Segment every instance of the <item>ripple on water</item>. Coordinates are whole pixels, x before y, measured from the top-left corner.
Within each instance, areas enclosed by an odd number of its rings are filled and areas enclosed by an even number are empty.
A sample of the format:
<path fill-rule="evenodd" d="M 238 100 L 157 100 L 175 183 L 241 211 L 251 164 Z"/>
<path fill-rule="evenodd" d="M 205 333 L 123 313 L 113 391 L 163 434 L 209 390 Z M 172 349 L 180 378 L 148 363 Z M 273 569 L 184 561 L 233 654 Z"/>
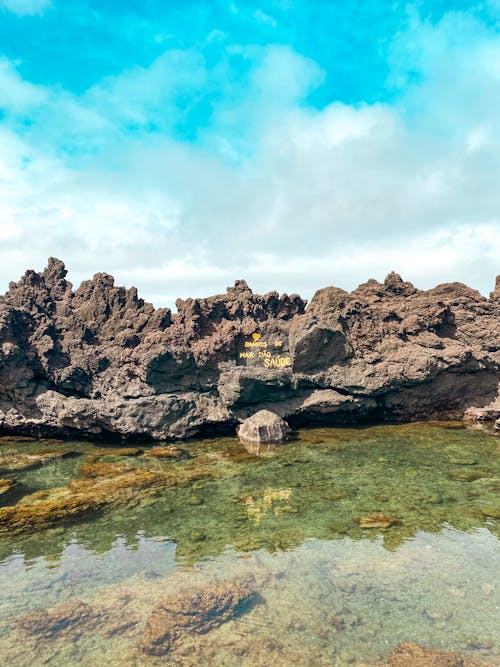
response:
<path fill-rule="evenodd" d="M 431 424 L 352 429 L 316 429 L 299 433 L 298 439 L 281 447 L 246 450 L 232 438 L 186 443 L 182 460 L 149 456 L 137 448 L 121 453 L 88 443 L 49 442 L 51 451 L 80 451 L 79 458 L 57 458 L 40 468 L 16 471 L 15 475 L 24 495 L 67 485 L 82 474 L 123 474 L 123 468 L 176 472 L 176 486 L 163 486 L 151 494 L 147 489 L 105 508 L 100 515 L 0 539 L 0 652 L 7 665 L 64 665 L 165 664 L 165 653 L 144 652 L 145 636 L 162 636 L 161 618 L 176 626 L 167 649 L 169 664 L 190 665 L 344 664 L 373 663 L 385 659 L 397 643 L 409 641 L 472 655 L 494 664 L 500 663 L 500 588 L 499 497 L 500 464 L 497 440 L 487 434 Z M 0 460 L 36 451 L 40 443 L 1 439 Z M 183 601 L 198 595 L 199 619 L 189 625 L 181 622 Z M 239 597 L 233 594 L 242 579 L 252 592 Z"/>

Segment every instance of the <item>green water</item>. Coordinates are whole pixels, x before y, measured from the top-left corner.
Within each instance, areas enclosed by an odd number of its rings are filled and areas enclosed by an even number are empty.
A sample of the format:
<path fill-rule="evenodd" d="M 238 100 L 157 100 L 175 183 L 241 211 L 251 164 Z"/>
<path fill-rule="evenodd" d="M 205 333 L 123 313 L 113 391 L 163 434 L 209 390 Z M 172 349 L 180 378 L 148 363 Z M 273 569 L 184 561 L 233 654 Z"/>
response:
<path fill-rule="evenodd" d="M 193 457 L 183 462 L 153 461 L 140 457 L 106 457 L 135 468 L 208 466 L 211 476 L 187 485 L 138 494 L 132 503 L 66 524 L 0 538 L 0 657 L 8 665 L 270 665 L 353 665 L 383 660 L 403 641 L 470 654 L 496 665 L 500 664 L 500 519 L 500 439 L 481 432 L 430 424 L 351 429 L 317 429 L 300 432 L 297 439 L 282 446 L 248 451 L 234 439 L 204 440 L 182 445 Z M 158 601 L 185 587 L 204 589 L 219 581 L 242 576 L 252 577 L 260 599 L 252 608 L 207 633 L 181 636 L 167 656 L 151 657 L 136 649 L 147 619 Z M 61 630 L 48 637 L 20 635 L 15 620 L 27 611 L 50 608 L 69 600 L 81 600 L 112 615 L 136 618 L 133 628 L 113 632 Z M 43 489 L 64 486 L 79 475 L 79 465 L 103 445 L 78 442 L 42 443 L 4 438 L 0 440 L 0 460 L 40 449 L 80 451 L 81 457 L 56 460 L 34 470 L 1 473 L 1 477 L 15 477 L 20 484 L 19 496 Z M 391 517 L 392 526 L 363 528 L 359 520 L 379 514 Z"/>

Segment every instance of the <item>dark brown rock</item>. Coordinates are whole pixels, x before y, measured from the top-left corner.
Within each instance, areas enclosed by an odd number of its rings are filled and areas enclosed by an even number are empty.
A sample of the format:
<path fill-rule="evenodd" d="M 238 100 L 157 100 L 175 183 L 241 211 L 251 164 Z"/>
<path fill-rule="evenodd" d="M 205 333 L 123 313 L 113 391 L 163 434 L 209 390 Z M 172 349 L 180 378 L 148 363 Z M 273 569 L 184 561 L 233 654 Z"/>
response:
<path fill-rule="evenodd" d="M 396 648 L 394 652 L 384 664 L 387 667 L 479 667 L 483 666 L 486 667 L 486 663 L 471 657 L 467 657 L 460 654 L 460 653 L 421 647 L 414 643 L 401 643 Z"/>
<path fill-rule="evenodd" d="M 124 439 L 169 440 L 234 429 L 241 420 L 262 409 L 271 410 L 294 425 L 355 423 L 382 420 L 461 419 L 466 411 L 468 420 L 491 425 L 492 433 L 499 419 L 500 345 L 500 279 L 488 300 L 462 283 L 447 283 L 423 292 L 392 271 L 382 283 L 371 279 L 350 293 L 335 287 L 322 288 L 314 296 L 309 307 L 298 295 L 254 294 L 245 281 L 238 281 L 223 294 L 205 298 L 177 300 L 178 314 L 156 308 L 139 298 L 136 289 L 115 286 L 113 276 L 100 272 L 73 290 L 61 261 L 50 257 L 47 268 L 40 273 L 30 270 L 0 298 L 0 434 L 83 436 Z"/>
<path fill-rule="evenodd" d="M 73 637 L 78 636 L 88 630 L 89 622 L 96 620 L 93 610 L 90 606 L 80 601 L 69 601 L 48 609 L 29 612 L 18 617 L 15 622 L 15 626 L 20 633 L 26 636 L 36 636 L 41 638 L 48 639 L 56 635 L 69 634 Z"/>
<path fill-rule="evenodd" d="M 169 652 L 176 641 L 185 633 L 204 634 L 249 610 L 256 598 L 249 581 L 234 582 L 222 582 L 210 588 L 199 590 L 189 591 L 166 598 L 155 607 L 151 613 L 138 646 L 141 651 L 150 655 L 163 655 Z"/>

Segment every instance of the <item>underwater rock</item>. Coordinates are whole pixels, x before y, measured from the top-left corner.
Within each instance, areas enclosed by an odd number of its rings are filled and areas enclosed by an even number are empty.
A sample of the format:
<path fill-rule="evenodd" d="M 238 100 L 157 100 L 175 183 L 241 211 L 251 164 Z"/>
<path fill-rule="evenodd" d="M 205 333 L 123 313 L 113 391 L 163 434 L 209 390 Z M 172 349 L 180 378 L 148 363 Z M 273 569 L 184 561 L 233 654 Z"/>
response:
<path fill-rule="evenodd" d="M 453 464 L 462 465 L 474 465 L 478 463 L 478 459 L 475 455 L 465 452 L 458 452 L 450 455 L 449 462 Z"/>
<path fill-rule="evenodd" d="M 467 642 L 467 648 L 474 650 L 490 650 L 494 646 L 493 642 L 488 640 L 474 639 L 469 639 Z"/>
<path fill-rule="evenodd" d="M 137 647 L 146 654 L 159 656 L 164 655 L 170 651 L 174 643 L 185 633 L 203 634 L 250 610 L 252 604 L 256 599 L 256 594 L 252 588 L 250 580 L 222 582 L 205 589 L 188 591 L 165 598 L 152 610 L 141 638 Z"/>
<path fill-rule="evenodd" d="M 47 609 L 28 612 L 17 617 L 14 622 L 14 626 L 19 634 L 26 639 L 32 638 L 36 640 L 52 640 L 63 637 L 67 640 L 75 641 L 85 634 L 90 634 L 94 633 L 106 638 L 110 638 L 134 627 L 137 623 L 137 619 L 130 615 L 129 611 L 122 609 L 113 609 L 95 608 L 79 600 L 75 600 L 62 603 Z"/>
<path fill-rule="evenodd" d="M 500 507 L 487 507 L 489 508 L 484 508 L 481 510 L 484 516 L 488 517 L 489 518 L 500 519 Z"/>
<path fill-rule="evenodd" d="M 289 505 L 282 506 L 276 504 L 290 499 L 292 492 L 291 488 L 272 488 L 268 487 L 263 492 L 261 496 L 254 497 L 254 495 L 244 495 L 240 497 L 240 501 L 244 503 L 247 516 L 254 525 L 258 526 L 263 518 L 267 515 L 270 510 L 274 507 L 274 516 L 280 516 L 285 510 L 295 514 L 294 508 Z"/>
<path fill-rule="evenodd" d="M 394 525 L 398 524 L 399 520 L 396 518 L 388 515 L 376 513 L 365 517 L 362 517 L 356 520 L 360 527 L 365 529 L 380 528 L 387 528 Z"/>
<path fill-rule="evenodd" d="M 452 470 L 447 474 L 447 478 L 452 481 L 464 481 L 468 482 L 477 480 L 487 476 L 487 472 L 482 470 Z"/>
<path fill-rule="evenodd" d="M 57 500 L 42 501 L 29 505 L 21 504 L 25 499 L 16 505 L 0 508 L 0 534 L 11 534 L 15 532 L 25 531 L 34 528 L 38 528 L 65 521 L 80 515 L 100 509 L 105 503 L 104 498 L 100 501 L 93 497 L 76 496 Z"/>
<path fill-rule="evenodd" d="M 47 464 L 52 463 L 68 458 L 80 456 L 80 452 L 70 451 L 63 452 L 57 451 L 44 451 L 36 453 L 26 453 L 6 454 L 0 457 L 0 470 L 9 471 L 22 471 L 35 469 Z"/>
<path fill-rule="evenodd" d="M 80 475 L 84 478 L 90 479 L 94 478 L 103 477 L 115 476 L 132 471 L 130 467 L 118 464 L 98 461 L 84 462 L 80 467 Z"/>
<path fill-rule="evenodd" d="M 425 616 L 434 623 L 443 625 L 447 623 L 452 617 L 452 613 L 449 609 L 444 609 L 426 608 L 424 611 Z"/>
<path fill-rule="evenodd" d="M 421 647 L 414 643 L 409 642 L 399 644 L 393 653 L 384 664 L 383 667 L 482 667 L 486 667 L 486 663 L 470 657 L 462 655 L 456 652 L 449 652 L 444 650 Z"/>
<path fill-rule="evenodd" d="M 0 478 L 0 499 L 4 499 L 18 484 L 15 479 L 10 479 Z"/>
<path fill-rule="evenodd" d="M 46 639 L 59 635 L 70 633 L 74 637 L 78 636 L 89 630 L 89 623 L 92 619 L 95 625 L 97 620 L 93 610 L 89 605 L 79 601 L 69 601 L 48 609 L 28 612 L 16 618 L 15 622 L 15 626 L 24 636 L 35 636 Z"/>
<path fill-rule="evenodd" d="M 144 457 L 162 459 L 181 460 L 191 458 L 189 453 L 185 450 L 172 445 L 168 446 L 157 446 L 145 452 Z"/>
<path fill-rule="evenodd" d="M 167 485 L 168 481 L 165 476 L 146 471 L 132 471 L 132 472 L 111 477 L 72 480 L 68 486 L 39 491 L 23 498 L 16 506 L 0 507 L 0 534 L 14 532 L 43 527 L 68 520 L 101 509 L 106 505 L 125 504 L 136 498 L 138 491 Z"/>
<path fill-rule="evenodd" d="M 352 497 L 355 493 L 354 489 L 350 488 L 342 488 L 331 488 L 326 490 L 321 496 L 326 500 L 333 500 L 333 501 L 346 499 Z"/>
<path fill-rule="evenodd" d="M 59 487 L 38 491 L 24 497 L 14 506 L 0 507 L 0 534 L 42 528 L 73 519 L 82 515 L 102 510 L 105 507 L 115 507 L 138 502 L 138 499 L 149 493 L 154 494 L 163 488 L 186 484 L 199 480 L 213 477 L 216 473 L 203 466 L 196 466 L 174 470 L 170 469 L 148 469 L 142 466 L 135 467 L 109 463 L 92 461 L 81 466 L 86 477 L 71 480 L 66 487 Z"/>
<path fill-rule="evenodd" d="M 269 410 L 261 410 L 256 413 L 242 422 L 238 429 L 238 437 L 243 440 L 260 443 L 270 443 L 283 441 L 291 431 L 287 423 L 280 417 Z"/>
<path fill-rule="evenodd" d="M 96 448 L 92 453 L 93 456 L 98 457 L 106 456 L 121 457 L 121 456 L 128 457 L 136 457 L 141 455 L 145 452 L 142 448 L 132 447 L 115 448 L 115 447 L 105 447 L 101 448 Z"/>

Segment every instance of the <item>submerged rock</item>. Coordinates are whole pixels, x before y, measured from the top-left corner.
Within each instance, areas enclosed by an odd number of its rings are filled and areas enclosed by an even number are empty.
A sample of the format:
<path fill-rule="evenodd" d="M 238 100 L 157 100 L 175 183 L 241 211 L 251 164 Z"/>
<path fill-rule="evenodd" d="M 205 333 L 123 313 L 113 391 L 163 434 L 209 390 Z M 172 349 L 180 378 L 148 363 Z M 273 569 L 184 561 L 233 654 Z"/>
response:
<path fill-rule="evenodd" d="M 400 522 L 397 518 L 387 515 L 378 513 L 363 517 L 356 520 L 360 527 L 365 529 L 380 528 L 387 528 L 394 525 L 398 524 Z"/>
<path fill-rule="evenodd" d="M 110 456 L 115 457 L 136 457 L 141 455 L 144 453 L 144 449 L 136 447 L 124 447 L 120 448 L 108 447 L 102 448 L 96 448 L 92 453 L 93 456 L 98 457 Z"/>
<path fill-rule="evenodd" d="M 283 441 L 291 431 L 287 423 L 280 417 L 276 414 L 268 410 L 261 410 L 249 418 L 243 421 L 238 430 L 238 436 L 240 439 L 258 443 L 271 443 Z"/>
<path fill-rule="evenodd" d="M 22 639 L 33 639 L 37 642 L 41 640 L 51 642 L 56 639 L 63 638 L 67 641 L 76 641 L 82 636 L 88 634 L 96 634 L 108 638 L 122 633 L 136 625 L 137 620 L 122 609 L 114 610 L 94 607 L 79 600 L 73 600 L 62 603 L 50 608 L 28 612 L 16 618 L 13 625 Z"/>
<path fill-rule="evenodd" d="M 83 515 L 101 510 L 106 507 L 112 507 L 135 502 L 141 493 L 157 493 L 160 489 L 187 483 L 212 476 L 212 471 L 200 465 L 181 470 L 136 468 L 98 461 L 86 463 L 81 466 L 82 479 L 72 479 L 68 486 L 38 491 L 22 498 L 17 505 L 0 507 L 0 534 L 17 532 L 45 527 L 70 520 Z"/>
<path fill-rule="evenodd" d="M 185 450 L 172 445 L 168 446 L 157 446 L 147 451 L 144 455 L 145 457 L 150 458 L 178 460 L 191 458 L 190 457 L 189 453 Z"/>
<path fill-rule="evenodd" d="M 399 644 L 396 648 L 394 652 L 381 667 L 486 667 L 487 663 L 468 656 L 464 656 L 457 652 L 452 652 L 441 650 L 421 647 L 414 643 L 409 642 Z"/>
<path fill-rule="evenodd" d="M 0 499 L 4 499 L 18 484 L 15 479 L 8 479 L 0 478 Z"/>
<path fill-rule="evenodd" d="M 0 470 L 11 471 L 22 471 L 35 469 L 47 464 L 52 463 L 68 458 L 80 456 L 80 452 L 70 451 L 63 452 L 57 451 L 45 451 L 36 453 L 24 453 L 6 454 L 0 457 Z"/>
<path fill-rule="evenodd" d="M 66 634 L 70 633 L 73 637 L 78 636 L 89 630 L 89 621 L 93 620 L 95 625 L 96 619 L 93 610 L 90 606 L 80 601 L 69 601 L 48 609 L 29 612 L 18 617 L 15 621 L 16 629 L 26 636 L 36 636 L 47 639 L 57 635 Z"/>
<path fill-rule="evenodd" d="M 200 634 L 205 633 L 248 611 L 257 597 L 251 586 L 250 581 L 244 581 L 222 582 L 210 588 L 173 595 L 162 600 L 152 611 L 138 645 L 139 649 L 146 654 L 159 656 L 164 655 L 170 651 L 175 643 L 186 633 Z"/>

